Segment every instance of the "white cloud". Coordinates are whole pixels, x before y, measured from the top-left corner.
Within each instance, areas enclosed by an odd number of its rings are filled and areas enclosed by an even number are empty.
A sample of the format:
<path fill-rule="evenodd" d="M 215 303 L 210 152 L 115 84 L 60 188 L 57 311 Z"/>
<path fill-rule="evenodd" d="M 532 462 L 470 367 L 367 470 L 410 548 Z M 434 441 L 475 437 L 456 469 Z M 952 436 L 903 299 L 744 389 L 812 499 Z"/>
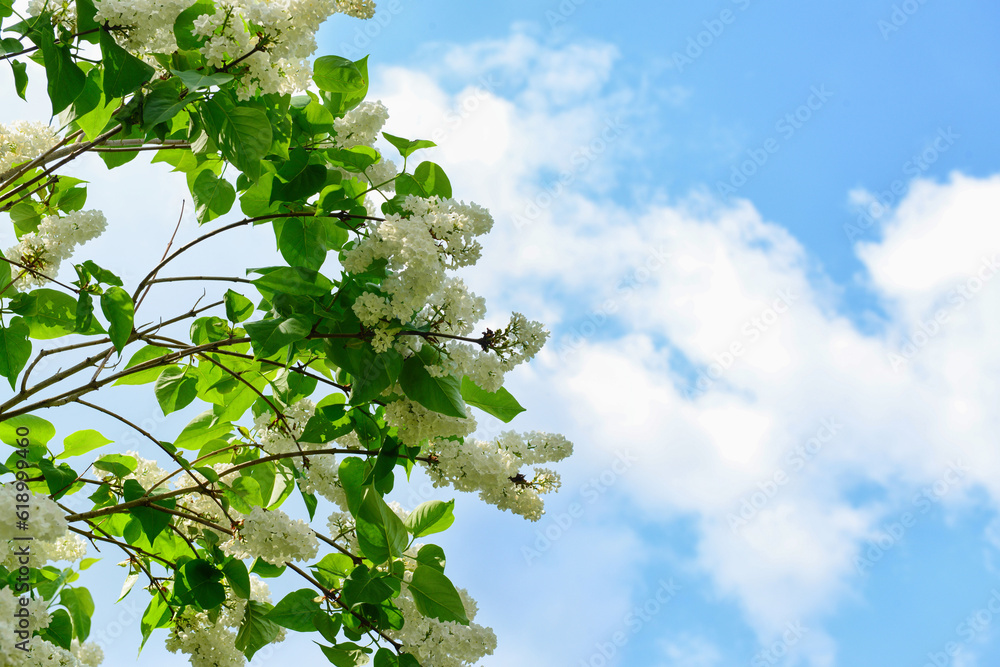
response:
<path fill-rule="evenodd" d="M 976 484 L 1000 498 L 1000 454 L 995 447 L 997 388 L 990 380 L 1000 368 L 1000 354 L 992 341 L 1000 330 L 1000 302 L 987 291 L 1000 289 L 987 280 L 977 295 L 955 296 L 1000 248 L 1000 234 L 989 215 L 1000 207 L 1000 178 L 978 179 L 955 173 L 946 184 L 917 180 L 892 214 L 883 240 L 858 246 L 874 292 L 891 315 L 881 335 L 866 334 L 836 309 L 837 295 L 811 278 L 814 260 L 784 228 L 763 219 L 749 201 L 726 206 L 696 192 L 683 200 L 626 205 L 586 186 L 594 173 L 622 176 L 608 149 L 583 173 L 538 206 L 536 184 L 567 164 L 564 158 L 599 134 L 602 117 L 625 112 L 628 93 L 606 89 L 602 75 L 590 79 L 591 92 L 569 105 L 562 89 L 549 94 L 529 81 L 548 81 L 547 64 L 566 62 L 519 32 L 509 40 L 453 50 L 447 63 L 466 76 L 533 66 L 522 87 L 495 93 L 507 124 L 462 134 L 461 151 L 469 159 L 449 162 L 450 136 L 442 136 L 442 158 L 460 195 L 491 205 L 499 224 L 488 244 L 482 271 L 472 272 L 472 282 L 494 305 L 523 307 L 560 329 L 526 383 L 514 380 L 547 428 L 566 427 L 577 439 L 579 466 L 593 468 L 624 441 L 641 459 L 627 474 L 628 494 L 650 520 L 692 519 L 698 530 L 696 565 L 710 575 L 721 595 L 738 602 L 765 645 L 800 618 L 815 629 L 800 648 L 811 664 L 832 664 L 834 648 L 821 629 L 821 620 L 860 584 L 854 561 L 863 542 L 882 533 L 881 522 L 906 509 L 914 489 L 940 480 L 956 457 L 971 469 L 940 501 L 958 507 Z M 773 483 L 775 492 L 737 535 L 727 521 L 747 498 Z M 439 118 L 462 101 L 439 86 L 419 93 L 435 101 Z M 394 106 L 406 108 L 410 93 L 389 84 L 411 75 L 395 69 L 391 79 L 381 79 L 383 95 L 397 93 Z M 884 499 L 861 502 L 850 495 L 861 481 L 883 486 Z M 551 584 L 553 592 L 567 585 L 581 565 L 567 562 L 571 574 Z M 510 224 L 534 204 L 537 212 L 524 227 Z M 935 326 L 928 320 L 943 308 L 948 320 Z M 695 365 L 695 375 L 677 370 L 679 360 Z M 508 138 L 498 160 L 494 136 Z M 426 117 L 413 131 L 435 127 Z M 617 140 L 622 147 L 631 142 L 627 131 Z M 859 190 L 849 195 L 858 202 L 867 200 Z"/>
<path fill-rule="evenodd" d="M 673 667 L 715 667 L 722 664 L 722 657 L 717 648 L 703 638 L 685 635 L 669 640 L 664 640 L 660 642 L 664 660 L 662 665 Z"/>

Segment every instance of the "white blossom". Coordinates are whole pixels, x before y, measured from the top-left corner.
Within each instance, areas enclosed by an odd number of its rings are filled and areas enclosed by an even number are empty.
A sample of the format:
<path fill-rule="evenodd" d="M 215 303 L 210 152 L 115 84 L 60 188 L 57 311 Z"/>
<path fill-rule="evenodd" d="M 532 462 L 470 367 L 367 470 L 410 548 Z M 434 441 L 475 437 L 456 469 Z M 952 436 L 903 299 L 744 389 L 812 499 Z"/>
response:
<path fill-rule="evenodd" d="M 71 651 L 80 663 L 89 667 L 99 667 L 103 661 L 104 657 L 104 653 L 100 646 L 92 642 L 88 642 L 80 644 L 78 640 L 74 639 L 71 646 Z"/>
<path fill-rule="evenodd" d="M 388 118 L 388 112 L 385 106 L 379 101 L 372 102 L 364 101 L 353 109 L 347 112 L 343 118 L 334 119 L 335 143 L 339 148 L 351 148 L 357 146 L 372 146 L 377 138 L 381 129 Z"/>
<path fill-rule="evenodd" d="M 171 652 L 188 654 L 192 667 L 244 667 L 246 661 L 243 653 L 235 647 L 236 631 L 243 619 L 246 601 L 234 595 L 230 589 L 221 612 L 216 620 L 212 621 L 208 612 L 187 608 L 175 618 L 175 624 L 170 631 L 164 646 Z M 263 603 L 271 603 L 271 598 L 267 585 L 255 575 L 251 575 L 251 600 Z M 283 628 L 272 643 L 282 642 L 286 636 Z"/>
<path fill-rule="evenodd" d="M 397 427 L 399 439 L 405 444 L 412 446 L 418 445 L 428 439 L 456 436 L 463 437 L 475 431 L 476 423 L 474 417 L 458 418 L 432 411 L 421 405 L 408 399 L 400 399 L 387 404 L 385 411 L 385 419 L 390 425 Z"/>
<path fill-rule="evenodd" d="M 234 537 L 221 545 L 222 551 L 241 559 L 258 557 L 273 565 L 280 565 L 290 561 L 302 561 L 314 558 L 318 551 L 318 541 L 309 524 L 301 520 L 293 520 L 281 510 L 266 510 L 260 507 L 254 507 L 250 514 L 244 518 L 241 526 Z"/>
<path fill-rule="evenodd" d="M 379 320 L 394 318 L 404 323 L 410 323 L 432 296 L 446 285 L 446 270 L 472 265 L 478 260 L 482 249 L 476 237 L 488 233 L 494 221 L 487 211 L 479 206 L 436 197 L 429 199 L 408 195 L 404 200 L 403 207 L 409 215 L 389 214 L 385 220 L 368 226 L 366 237 L 345 253 L 343 265 L 348 272 L 361 273 L 377 259 L 386 259 L 390 275 L 381 283 L 381 301 L 368 297 L 356 301 L 355 312 L 365 325 L 372 326 Z"/>
<path fill-rule="evenodd" d="M 40 222 L 37 232 L 30 232 L 21 236 L 19 243 L 5 251 L 5 258 L 30 269 L 14 284 L 18 289 L 44 284 L 58 273 L 60 263 L 72 256 L 75 247 L 99 236 L 106 229 L 106 219 L 102 212 L 95 210 L 71 212 L 62 217 L 49 215 Z M 13 265 L 12 270 L 15 276 L 25 269 Z"/>
<path fill-rule="evenodd" d="M 34 539 L 49 542 L 56 541 L 67 533 L 68 525 L 63 512 L 54 501 L 46 496 L 34 493 L 30 490 L 18 491 L 13 482 L 0 486 L 0 514 L 11 519 L 0 523 L 0 540 L 12 540 L 17 536 L 30 536 Z M 16 505 L 27 505 L 28 518 L 25 522 L 26 530 L 18 528 L 19 521 L 14 521 L 15 513 L 19 511 Z"/>
<path fill-rule="evenodd" d="M 42 122 L 18 120 L 10 124 L 0 123 L 0 175 L 19 164 L 37 158 L 57 143 L 57 137 L 52 128 Z"/>
<path fill-rule="evenodd" d="M 472 622 L 477 612 L 477 605 L 464 589 L 457 588 L 470 621 L 469 625 L 441 621 L 423 616 L 417 609 L 408 585 L 403 583 L 401 595 L 393 601 L 404 616 L 404 626 L 399 630 L 387 633 L 405 646 L 404 650 L 418 659 L 422 665 L 432 665 L 436 667 L 462 667 L 475 664 L 486 655 L 492 655 L 497 645 L 496 636 L 492 629 Z"/>
<path fill-rule="evenodd" d="M 434 441 L 428 451 L 439 461 L 428 466 L 427 471 L 435 486 L 449 485 L 461 491 L 478 491 L 482 500 L 503 510 L 508 510 L 536 522 L 544 513 L 542 495 L 558 489 L 560 482 L 558 475 L 548 469 L 536 468 L 531 479 L 521 472 L 522 466 L 534 466 L 542 463 L 559 461 L 571 454 L 573 446 L 562 435 L 532 432 L 523 435 L 509 431 L 500 434 L 496 440 L 491 442 L 469 439 L 464 442 L 441 439 Z"/>

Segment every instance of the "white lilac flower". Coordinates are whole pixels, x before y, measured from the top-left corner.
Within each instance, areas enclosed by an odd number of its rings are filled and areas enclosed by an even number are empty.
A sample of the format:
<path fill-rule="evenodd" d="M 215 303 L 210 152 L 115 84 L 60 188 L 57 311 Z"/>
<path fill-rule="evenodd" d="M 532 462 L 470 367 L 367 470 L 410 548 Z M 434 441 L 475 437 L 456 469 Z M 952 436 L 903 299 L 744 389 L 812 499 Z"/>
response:
<path fill-rule="evenodd" d="M 435 197 L 428 199 L 408 195 L 402 204 L 408 215 L 389 214 L 385 220 L 368 226 L 367 236 L 345 254 L 344 267 L 348 272 L 361 273 L 376 260 L 385 258 L 390 274 L 381 284 L 381 300 L 365 297 L 356 301 L 355 312 L 369 327 L 378 319 L 394 318 L 404 323 L 410 323 L 434 295 L 447 286 L 445 271 L 474 264 L 482 252 L 477 237 L 489 232 L 493 224 L 492 216 L 480 206 Z"/>
<path fill-rule="evenodd" d="M 48 216 L 42 220 L 36 232 L 30 232 L 22 235 L 18 244 L 6 250 L 4 254 L 7 259 L 34 270 L 25 273 L 14 285 L 19 289 L 43 284 L 47 282 L 46 275 L 50 278 L 55 277 L 62 261 L 70 258 L 77 246 L 99 236 L 106 229 L 106 219 L 102 212 L 95 210 L 71 212 L 62 217 L 56 216 Z M 11 268 L 15 275 L 24 270 L 15 266 Z"/>
<path fill-rule="evenodd" d="M 453 622 L 445 622 L 425 617 L 417 609 L 408 585 L 403 583 L 401 595 L 393 601 L 404 616 L 404 625 L 400 630 L 388 632 L 390 636 L 404 645 L 404 651 L 416 657 L 422 664 L 437 667 L 464 667 L 477 664 L 480 659 L 487 655 L 492 655 L 497 645 L 496 636 L 492 629 L 472 622 L 477 612 L 477 605 L 464 589 L 457 588 L 470 622 L 469 626 Z"/>
<path fill-rule="evenodd" d="M 572 445 L 561 435 L 533 432 L 522 435 L 515 432 L 504 432 L 493 442 L 469 439 L 464 442 L 441 439 L 434 441 L 428 451 L 438 462 L 427 466 L 427 471 L 435 486 L 451 486 L 460 491 L 477 491 L 483 501 L 536 522 L 544 514 L 544 507 L 541 495 L 558 489 L 560 482 L 557 474 L 548 469 L 536 468 L 531 479 L 521 472 L 522 466 L 534 466 L 541 463 L 558 461 L 572 454 Z"/>
<path fill-rule="evenodd" d="M 463 437 L 475 431 L 476 423 L 475 417 L 459 418 L 432 411 L 417 403 L 408 399 L 399 399 L 388 404 L 385 409 L 385 419 L 388 424 L 397 428 L 399 438 L 405 445 L 416 446 L 429 439 L 457 436 Z"/>
<path fill-rule="evenodd" d="M 42 122 L 21 120 L 8 124 L 0 123 L 0 175 L 16 165 L 37 158 L 57 143 L 57 137 L 52 128 Z"/>
<path fill-rule="evenodd" d="M 377 138 L 379 132 L 388 118 L 388 112 L 386 108 L 380 101 L 370 102 L 364 101 L 347 113 L 343 118 L 335 119 L 334 124 L 336 145 L 341 148 L 351 148 L 357 146 L 372 146 Z"/>
<path fill-rule="evenodd" d="M 165 643 L 165 648 L 174 653 L 181 652 L 189 655 L 190 662 L 193 667 L 244 667 L 246 661 L 242 652 L 235 647 L 236 630 L 242 622 L 247 601 L 234 595 L 230 589 L 221 611 L 213 622 L 208 612 L 187 608 L 177 616 Z M 267 584 L 254 574 L 250 576 L 251 589 L 250 598 L 254 602 L 271 603 L 271 597 Z M 286 634 L 283 628 L 271 643 L 283 642 Z"/>
<path fill-rule="evenodd" d="M 253 558 L 260 558 L 273 565 L 280 565 L 290 561 L 304 561 L 315 557 L 318 551 L 318 541 L 309 524 L 301 520 L 293 520 L 286 514 L 279 510 L 268 511 L 260 507 L 254 507 L 250 514 L 244 517 L 242 525 L 231 540 L 221 545 L 223 551 L 240 559 Z"/>
<path fill-rule="evenodd" d="M 0 513 L 7 517 L 16 517 L 17 505 L 28 505 L 27 531 L 17 528 L 18 522 L 12 520 L 0 522 L 0 540 L 12 540 L 16 536 L 30 535 L 34 539 L 53 543 L 67 533 L 68 525 L 63 512 L 54 501 L 46 496 L 34 493 L 29 490 L 18 491 L 13 483 L 0 486 Z"/>

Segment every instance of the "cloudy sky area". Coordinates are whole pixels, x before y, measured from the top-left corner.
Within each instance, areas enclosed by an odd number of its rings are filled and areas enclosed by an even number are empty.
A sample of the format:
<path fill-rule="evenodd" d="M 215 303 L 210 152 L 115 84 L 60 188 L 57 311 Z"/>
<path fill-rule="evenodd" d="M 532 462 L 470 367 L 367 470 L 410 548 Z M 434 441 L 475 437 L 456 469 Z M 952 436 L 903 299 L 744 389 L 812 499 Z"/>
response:
<path fill-rule="evenodd" d="M 509 387 L 529 409 L 512 427 L 563 432 L 576 443 L 576 455 L 562 466 L 564 486 L 536 525 L 466 498 L 442 543 L 449 555 L 449 573 L 481 602 L 479 621 L 495 627 L 501 646 L 487 667 L 566 665 L 728 666 L 992 665 L 1000 658 L 1000 616 L 987 606 L 1000 587 L 1000 426 L 996 406 L 1000 398 L 1000 225 L 999 49 L 1000 8 L 974 0 L 816 3 L 734 1 L 611 4 L 594 0 L 485 3 L 390 0 L 368 25 L 344 18 L 327 23 L 319 51 L 356 58 L 371 53 L 372 93 L 390 108 L 389 132 L 441 144 L 423 155 L 446 168 L 458 196 L 490 207 L 497 222 L 481 263 L 465 277 L 499 322 L 513 309 L 549 323 L 553 339 L 533 365 L 510 376 Z M 176 220 L 185 189 L 155 169 L 137 175 L 118 170 L 94 179 L 90 201 L 104 203 L 117 235 L 94 243 L 94 255 L 135 273 L 160 251 Z M 246 266 L 269 253 L 248 234 L 232 239 L 233 266 Z M 138 624 L 108 650 L 112 665 L 134 657 Z M 113 194 L 150 174 L 164 182 L 140 198 Z M 122 607 L 100 607 L 95 629 L 128 623 Z M 177 660 L 151 642 L 142 663 L 169 665 Z M 283 648 L 281 661 L 314 655 L 310 641 Z M 112 602 L 122 573 L 112 567 L 102 573 Z M 152 395 L 134 399 L 141 414 L 156 415 Z M 398 500 L 425 500 L 419 482 Z M 3 102 L 4 121 L 25 109 Z M 180 428 L 191 414 L 163 421 Z"/>

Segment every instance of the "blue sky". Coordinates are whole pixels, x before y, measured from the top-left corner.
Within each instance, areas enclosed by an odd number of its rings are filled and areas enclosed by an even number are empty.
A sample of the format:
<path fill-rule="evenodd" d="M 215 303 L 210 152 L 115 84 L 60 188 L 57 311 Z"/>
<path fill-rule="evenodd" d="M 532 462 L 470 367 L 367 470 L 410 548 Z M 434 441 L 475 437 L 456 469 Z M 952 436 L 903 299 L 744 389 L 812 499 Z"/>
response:
<path fill-rule="evenodd" d="M 576 443 L 576 455 L 562 465 L 563 487 L 537 525 L 463 497 L 454 527 L 442 536 L 451 575 L 480 602 L 479 621 L 496 628 L 501 645 L 487 667 L 634 665 L 696 667 L 751 665 L 974 667 L 998 663 L 1000 617 L 987 606 L 1000 585 L 1000 447 L 995 406 L 1000 398 L 1000 302 L 992 268 L 1000 248 L 1000 176 L 998 6 L 969 1 L 799 3 L 747 1 L 613 4 L 595 1 L 381 2 L 366 38 L 354 19 L 331 19 L 320 33 L 320 54 L 371 55 L 372 95 L 386 101 L 392 134 L 441 140 L 426 156 L 445 167 L 459 196 L 489 206 L 498 222 L 479 266 L 465 277 L 499 321 L 513 309 L 549 323 L 553 340 L 533 364 L 511 375 L 509 387 L 530 410 L 510 426 L 564 432 Z M 148 195 L 149 219 L 93 246 L 95 258 L 117 263 L 126 279 L 171 231 L 185 189 L 182 182 Z M 134 657 L 136 626 L 106 646 L 110 664 L 126 664 Z M 182 427 L 191 414 L 156 419 L 155 401 L 130 396 L 138 411 L 169 429 Z M 310 641 L 289 642 L 260 664 L 312 656 Z M 119 607 L 100 606 L 94 628 L 134 625 Z M 232 239 L 239 266 L 268 252 L 246 236 Z M 397 498 L 404 503 L 452 494 L 420 487 L 420 480 Z M 142 664 L 177 665 L 177 658 L 150 644 Z M 99 572 L 112 602 L 122 573 L 111 566 Z M 116 201 L 106 213 L 134 219 L 135 201 Z M 871 226 L 844 231 L 865 212 L 874 215 Z M 128 177 L 111 172 L 108 195 Z M 3 107 L 4 120 L 24 114 Z"/>
<path fill-rule="evenodd" d="M 994 288 L 987 284 L 903 368 L 893 372 L 888 357 L 946 300 L 946 290 L 977 270 L 978 262 L 933 261 L 937 243 L 943 256 L 991 250 L 995 234 L 985 201 L 964 192 L 998 172 L 997 8 L 983 3 L 404 3 L 370 44 L 377 88 L 407 100 L 390 70 L 424 73 L 460 112 L 471 97 L 461 92 L 492 72 L 501 83 L 488 96 L 507 109 L 506 126 L 570 155 L 600 135 L 604 118 L 621 117 L 627 127 L 533 222 L 548 229 L 525 235 L 508 231 L 526 208 L 509 205 L 508 193 L 550 192 L 565 165 L 556 156 L 517 155 L 515 139 L 495 160 L 449 164 L 460 148 L 443 149 L 437 160 L 458 170 L 517 175 L 491 187 L 467 171 L 458 177 L 498 211 L 500 241 L 487 249 L 518 269 L 477 275 L 493 303 L 517 308 L 519 295 L 552 317 L 556 350 L 532 376 L 514 381 L 536 409 L 524 419 L 531 426 L 568 431 L 576 437 L 580 460 L 569 466 L 563 491 L 538 527 L 521 527 L 483 512 L 470 532 L 468 559 L 482 562 L 484 538 L 513 543 L 486 557 L 487 565 L 466 564 L 502 642 L 497 656 L 484 664 L 777 665 L 993 665 L 1000 654 L 994 624 L 961 624 L 987 604 L 996 587 L 995 499 L 979 468 L 993 468 L 995 442 L 982 415 L 955 428 L 952 414 L 934 415 L 974 384 L 985 411 L 998 396 L 988 338 L 997 325 Z M 790 357 L 785 364 L 743 358 L 692 401 L 681 391 L 735 341 L 755 353 L 740 325 L 782 280 L 803 290 L 760 354 Z M 666 235 L 673 262 L 729 255 L 689 289 L 683 271 L 642 281 L 643 247 Z M 768 523 L 742 543 L 718 523 L 779 469 L 791 478 L 752 520 Z M 843 421 L 843 430 L 797 474 L 780 461 L 815 434 L 822 414 Z M 588 502 L 588 479 L 610 469 L 618 432 L 640 463 Z M 629 614 L 654 599 L 664 578 L 681 589 L 639 628 Z M 548 528 L 559 538 L 537 556 L 511 562 L 519 538 L 531 549 Z M 657 488 L 680 480 L 659 465 L 683 468 L 694 499 Z M 348 21 L 331 23 L 325 46 L 352 46 Z M 724 461 L 692 463 L 676 450 L 725 449 Z M 948 361 L 984 357 L 968 378 L 948 378 Z M 600 315 L 601 296 L 618 294 L 623 304 L 606 323 Z M 888 205 L 869 225 L 858 225 L 873 195 Z M 947 484 L 948 459 L 963 456 L 970 470 Z M 582 517 L 560 532 L 558 521 L 576 502 L 585 508 Z M 853 361 L 828 355 L 827 345 L 857 347 Z M 468 122 L 489 135 L 490 122 L 470 112 Z M 930 250 L 913 251 L 911 238 L 935 239 Z M 914 496 L 938 483 L 934 500 L 915 503 Z M 524 622 L 526 596 L 543 609 Z M 409 128 L 434 127 L 421 109 Z M 640 279 L 634 292 L 615 292 L 615 284 Z M 555 398 L 545 383 L 569 383 Z M 926 196 L 915 197 L 914 178 L 922 179 Z M 944 653 L 950 641 L 962 649 L 955 658 Z M 406 125 L 407 110 L 389 112 Z"/>

